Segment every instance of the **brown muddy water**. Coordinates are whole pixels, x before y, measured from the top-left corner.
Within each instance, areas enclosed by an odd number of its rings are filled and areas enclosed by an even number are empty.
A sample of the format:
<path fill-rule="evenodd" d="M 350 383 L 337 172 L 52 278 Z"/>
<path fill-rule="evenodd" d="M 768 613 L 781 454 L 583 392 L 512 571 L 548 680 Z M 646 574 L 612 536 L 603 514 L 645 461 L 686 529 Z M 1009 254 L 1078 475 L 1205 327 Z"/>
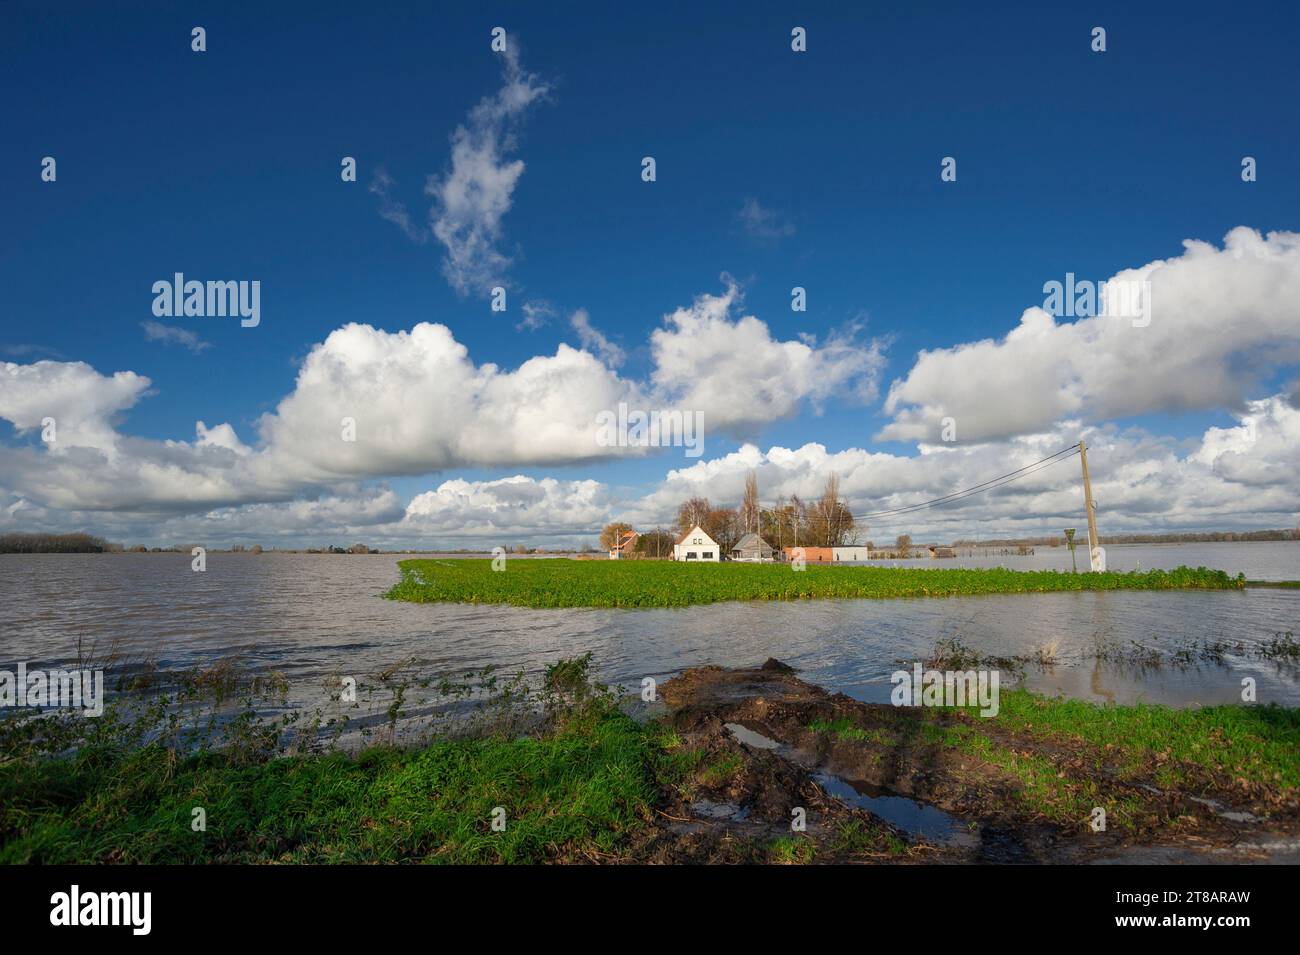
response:
<path fill-rule="evenodd" d="M 1056 665 L 1029 667 L 1023 679 L 1031 689 L 1097 700 L 1198 705 L 1239 701 L 1242 677 L 1256 679 L 1259 700 L 1300 706 L 1300 668 L 1259 656 L 1258 645 L 1279 633 L 1300 632 L 1300 590 L 1260 589 L 1226 592 L 1092 592 L 913 599 L 722 604 L 663 610 L 539 610 L 501 606 L 406 604 L 381 598 L 397 578 L 397 555 L 209 554 L 206 573 L 194 573 L 185 554 L 63 555 L 0 555 L 0 667 L 52 668 L 76 663 L 78 644 L 102 657 L 111 648 L 126 660 L 150 658 L 162 670 L 202 667 L 233 657 L 245 673 L 279 673 L 287 680 L 290 706 L 321 700 L 332 678 L 352 675 L 362 682 L 400 663 L 423 675 L 466 673 L 493 664 L 506 676 L 522 670 L 535 676 L 546 663 L 591 651 L 596 678 L 638 689 L 646 676 L 661 682 L 688 667 L 709 664 L 743 667 L 773 656 L 799 668 L 802 679 L 871 703 L 888 700 L 889 676 L 903 662 L 927 659 L 939 639 L 954 638 L 981 654 L 1011 656 L 1054 645 Z M 1300 544 L 1203 545 L 1108 548 L 1111 568 L 1206 564 L 1254 578 L 1300 579 Z M 1065 550 L 1041 549 L 1025 566 L 1042 566 L 1044 550 L 1069 563 Z M 1208 656 L 1194 649 L 1218 643 L 1229 645 Z M 992 560 L 1016 568 L 1016 557 Z M 948 567 L 972 561 L 928 562 Z"/>

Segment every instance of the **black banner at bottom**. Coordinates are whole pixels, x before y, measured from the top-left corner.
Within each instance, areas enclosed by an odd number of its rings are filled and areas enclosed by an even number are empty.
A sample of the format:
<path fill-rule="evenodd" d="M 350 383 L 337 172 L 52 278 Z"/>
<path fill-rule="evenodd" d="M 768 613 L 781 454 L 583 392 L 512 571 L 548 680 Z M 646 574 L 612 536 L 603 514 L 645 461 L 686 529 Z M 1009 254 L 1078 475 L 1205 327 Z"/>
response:
<path fill-rule="evenodd" d="M 137 943 L 241 940 L 344 943 L 351 940 L 370 942 L 392 927 L 423 923 L 486 927 L 485 945 L 501 931 L 517 932 L 525 919 L 577 919 L 568 931 L 659 929 L 674 910 L 707 906 L 715 915 L 705 920 L 730 939 L 772 929 L 773 919 L 807 925 L 810 916 L 860 927 L 943 933 L 977 931 L 981 920 L 1000 932 L 1012 927 L 1054 929 L 1071 939 L 1153 935 L 1184 939 L 1194 933 L 1225 941 L 1259 929 L 1278 931 L 1289 922 L 1295 870 L 1285 866 L 1015 867 L 904 866 L 727 868 L 657 867 L 521 867 L 517 868 L 255 866 L 251 867 L 0 868 L 0 909 L 7 942 L 32 935 Z"/>

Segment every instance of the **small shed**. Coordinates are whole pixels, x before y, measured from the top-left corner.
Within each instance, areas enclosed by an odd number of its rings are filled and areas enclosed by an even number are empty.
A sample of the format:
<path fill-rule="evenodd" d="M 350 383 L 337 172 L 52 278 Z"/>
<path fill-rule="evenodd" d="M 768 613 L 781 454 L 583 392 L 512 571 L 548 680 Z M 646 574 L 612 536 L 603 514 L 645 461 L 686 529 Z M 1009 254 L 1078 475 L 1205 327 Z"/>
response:
<path fill-rule="evenodd" d="M 755 533 L 750 533 L 743 536 L 732 549 L 730 553 L 731 559 L 735 561 L 762 562 L 771 562 L 774 558 L 774 550 L 765 540 Z"/>

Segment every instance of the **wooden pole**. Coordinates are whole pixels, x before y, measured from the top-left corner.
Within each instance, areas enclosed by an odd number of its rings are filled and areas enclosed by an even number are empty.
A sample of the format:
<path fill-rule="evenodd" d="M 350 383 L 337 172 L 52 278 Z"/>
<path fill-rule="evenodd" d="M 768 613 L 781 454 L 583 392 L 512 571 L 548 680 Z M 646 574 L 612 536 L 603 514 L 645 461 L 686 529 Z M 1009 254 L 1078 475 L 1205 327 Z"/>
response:
<path fill-rule="evenodd" d="M 1099 545 L 1091 487 L 1087 459 L 1085 442 L 1081 438 L 1079 445 L 1083 478 L 1086 514 L 1088 525 L 1090 568 L 1095 569 L 1093 558 L 1093 549 Z"/>

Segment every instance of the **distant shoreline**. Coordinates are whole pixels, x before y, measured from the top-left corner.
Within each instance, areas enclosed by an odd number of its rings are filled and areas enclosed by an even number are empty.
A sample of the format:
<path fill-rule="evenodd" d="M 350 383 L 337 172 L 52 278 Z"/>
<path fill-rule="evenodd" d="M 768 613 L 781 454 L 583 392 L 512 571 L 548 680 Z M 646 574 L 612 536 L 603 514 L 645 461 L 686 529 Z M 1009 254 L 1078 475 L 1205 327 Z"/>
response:
<path fill-rule="evenodd" d="M 318 554 L 328 556 L 387 555 L 460 558 L 482 558 L 494 556 L 491 548 L 472 550 L 422 549 L 382 549 L 369 547 L 354 552 L 344 548 L 278 548 L 259 545 L 235 545 L 223 548 L 207 546 L 199 543 L 164 547 L 124 546 L 86 535 L 56 535 L 48 544 L 15 538 L 47 537 L 47 535 L 0 535 L 0 555 L 77 554 L 188 554 L 194 546 L 202 546 L 207 553 L 234 554 Z M 1188 544 L 1239 544 L 1300 543 L 1300 530 L 1245 532 L 1233 535 L 1206 534 L 1184 539 L 1179 535 L 1151 535 L 1099 536 L 1100 545 L 1110 547 L 1137 546 L 1174 546 Z M 1067 547 L 1063 538 L 1028 538 L 1019 540 L 958 541 L 947 544 L 914 544 L 912 549 L 920 551 L 930 546 L 969 550 L 1021 547 Z M 572 558 L 579 557 L 604 558 L 605 550 L 544 549 L 516 553 L 507 548 L 509 558 Z M 1086 551 L 1086 545 L 1076 539 L 1076 548 Z M 75 544 L 67 538 L 80 538 Z M 1260 534 L 1287 535 L 1265 537 Z M 889 547 L 880 547 L 883 554 Z"/>

